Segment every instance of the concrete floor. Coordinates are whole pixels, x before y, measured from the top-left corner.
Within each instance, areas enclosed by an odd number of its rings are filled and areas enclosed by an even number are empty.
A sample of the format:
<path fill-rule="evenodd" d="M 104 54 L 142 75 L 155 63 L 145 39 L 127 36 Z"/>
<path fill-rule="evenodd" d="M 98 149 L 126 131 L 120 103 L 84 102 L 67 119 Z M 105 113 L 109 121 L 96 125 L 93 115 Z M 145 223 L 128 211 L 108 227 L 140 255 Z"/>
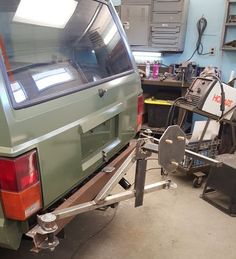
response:
<path fill-rule="evenodd" d="M 65 228 L 65 239 L 61 240 L 60 246 L 52 253 L 45 251 L 37 255 L 28 252 L 31 246 L 31 241 L 24 240 L 18 252 L 14 252 L 6 250 L 0 249 L 0 259 L 34 259 L 38 258 L 63 259 L 127 259 L 141 259 L 145 258 L 166 259 L 236 259 L 236 253 L 235 245 L 236 229 L 235 219 L 223 213 L 199 198 L 203 189 L 192 189 L 192 177 L 173 175 L 169 176 L 178 184 L 178 188 L 174 190 L 164 190 L 146 195 L 144 207 L 134 209 L 132 200 L 120 204 L 117 210 L 109 209 L 106 212 L 96 211 L 80 215 L 71 223 Z M 153 182 L 161 179 L 159 170 L 150 170 L 148 173 L 147 182 Z M 149 167 L 157 167 L 157 162 L 153 161 L 149 161 Z M 132 175 L 130 179 L 132 182 Z"/>

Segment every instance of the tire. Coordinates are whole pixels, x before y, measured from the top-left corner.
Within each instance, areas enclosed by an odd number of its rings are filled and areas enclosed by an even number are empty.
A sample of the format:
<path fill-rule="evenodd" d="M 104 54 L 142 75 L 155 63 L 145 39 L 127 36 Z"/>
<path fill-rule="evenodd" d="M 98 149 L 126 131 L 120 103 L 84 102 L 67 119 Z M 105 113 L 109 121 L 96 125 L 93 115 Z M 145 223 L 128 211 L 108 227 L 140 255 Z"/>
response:
<path fill-rule="evenodd" d="M 196 188 L 200 188 L 202 186 L 203 182 L 203 177 L 195 177 L 193 181 L 193 187 Z"/>

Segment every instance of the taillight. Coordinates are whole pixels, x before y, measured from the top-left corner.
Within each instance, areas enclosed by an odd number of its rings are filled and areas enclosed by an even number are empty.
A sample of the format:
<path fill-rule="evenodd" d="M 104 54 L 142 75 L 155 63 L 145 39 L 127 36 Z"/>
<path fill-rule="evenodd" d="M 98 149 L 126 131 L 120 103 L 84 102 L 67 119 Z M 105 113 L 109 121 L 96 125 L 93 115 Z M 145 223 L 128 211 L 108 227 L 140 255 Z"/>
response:
<path fill-rule="evenodd" d="M 41 191 L 39 179 L 39 172 L 37 164 L 37 156 L 36 151 L 32 151 L 28 153 L 16 158 L 0 158 L 0 193 L 2 206 L 5 214 L 6 218 L 23 221 L 39 210 L 42 206 L 41 195 Z"/>
<path fill-rule="evenodd" d="M 143 120 L 144 106 L 144 99 L 143 95 L 139 95 L 141 96 L 138 96 L 137 114 L 137 132 L 141 130 Z"/>

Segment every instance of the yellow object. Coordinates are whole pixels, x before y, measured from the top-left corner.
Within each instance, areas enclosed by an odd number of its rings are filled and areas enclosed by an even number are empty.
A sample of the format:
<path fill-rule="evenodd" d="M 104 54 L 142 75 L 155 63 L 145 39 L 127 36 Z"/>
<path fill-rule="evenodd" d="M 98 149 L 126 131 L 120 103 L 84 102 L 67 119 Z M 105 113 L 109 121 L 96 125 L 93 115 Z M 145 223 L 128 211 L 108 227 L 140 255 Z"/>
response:
<path fill-rule="evenodd" d="M 145 100 L 145 104 L 148 104 L 161 105 L 171 106 L 173 102 L 174 101 L 164 100 L 160 100 L 153 98 L 149 98 Z"/>

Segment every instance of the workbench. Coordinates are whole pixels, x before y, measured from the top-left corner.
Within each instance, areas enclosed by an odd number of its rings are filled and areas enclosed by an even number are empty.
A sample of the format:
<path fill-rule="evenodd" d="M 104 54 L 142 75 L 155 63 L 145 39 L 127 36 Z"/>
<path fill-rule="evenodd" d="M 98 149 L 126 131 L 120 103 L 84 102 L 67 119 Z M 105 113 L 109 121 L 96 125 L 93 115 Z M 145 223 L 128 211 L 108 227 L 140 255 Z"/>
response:
<path fill-rule="evenodd" d="M 159 80 L 161 79 L 147 79 L 145 78 L 141 80 L 142 84 L 142 87 L 145 100 L 146 98 L 155 97 L 156 99 L 167 100 L 174 100 L 180 97 L 185 96 L 187 90 L 191 83 L 184 82 L 171 79 Z M 154 131 L 152 132 L 160 133 L 164 132 L 164 127 L 160 128 L 152 128 L 147 125 L 147 112 L 145 112 L 144 116 L 144 120 L 143 129 L 150 128 Z"/>
<path fill-rule="evenodd" d="M 150 91 L 156 93 L 161 90 L 166 92 L 168 96 L 172 96 L 170 94 L 173 92 L 178 91 L 182 94 L 177 97 L 184 96 L 186 92 L 186 89 L 192 84 L 190 83 L 184 82 L 171 79 L 159 80 L 161 79 L 142 79 L 141 82 L 142 82 L 142 86 L 144 93 L 149 93 Z"/>

